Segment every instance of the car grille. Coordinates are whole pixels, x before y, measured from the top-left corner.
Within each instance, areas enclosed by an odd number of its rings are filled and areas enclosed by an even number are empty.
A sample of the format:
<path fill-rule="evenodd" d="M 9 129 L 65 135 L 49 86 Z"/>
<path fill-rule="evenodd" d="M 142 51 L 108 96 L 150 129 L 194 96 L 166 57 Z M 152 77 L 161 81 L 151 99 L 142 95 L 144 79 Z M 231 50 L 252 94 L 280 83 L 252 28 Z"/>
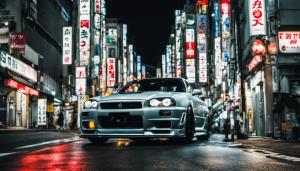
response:
<path fill-rule="evenodd" d="M 130 116 L 129 113 L 110 113 L 109 116 L 100 116 L 98 117 L 98 121 L 100 124 L 102 128 L 117 129 L 122 128 L 126 129 L 130 129 L 143 128 L 143 121 L 142 116 Z"/>
<path fill-rule="evenodd" d="M 109 103 L 102 103 L 100 104 L 102 109 L 135 109 L 142 108 L 142 103 L 140 102 L 113 102 Z"/>

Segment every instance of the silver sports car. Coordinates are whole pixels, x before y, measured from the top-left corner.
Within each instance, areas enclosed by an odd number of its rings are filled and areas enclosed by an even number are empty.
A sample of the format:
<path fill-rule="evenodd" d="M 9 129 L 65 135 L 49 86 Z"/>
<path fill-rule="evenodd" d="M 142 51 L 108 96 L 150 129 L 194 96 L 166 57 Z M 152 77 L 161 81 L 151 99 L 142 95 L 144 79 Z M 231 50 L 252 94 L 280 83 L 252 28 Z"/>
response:
<path fill-rule="evenodd" d="M 194 135 L 198 139 L 209 139 L 208 126 L 208 121 L 209 111 L 207 105 L 197 96 L 201 95 L 201 91 L 197 89 L 193 90 L 187 81 L 181 78 L 152 78 L 150 79 L 143 79 L 130 82 L 115 93 L 109 96 L 103 97 L 96 97 L 89 100 L 84 103 L 84 108 L 80 116 L 80 137 L 87 138 L 93 143 L 102 143 L 108 140 L 108 138 L 130 138 L 134 139 L 143 138 L 181 138 L 187 141 L 192 141 Z"/>

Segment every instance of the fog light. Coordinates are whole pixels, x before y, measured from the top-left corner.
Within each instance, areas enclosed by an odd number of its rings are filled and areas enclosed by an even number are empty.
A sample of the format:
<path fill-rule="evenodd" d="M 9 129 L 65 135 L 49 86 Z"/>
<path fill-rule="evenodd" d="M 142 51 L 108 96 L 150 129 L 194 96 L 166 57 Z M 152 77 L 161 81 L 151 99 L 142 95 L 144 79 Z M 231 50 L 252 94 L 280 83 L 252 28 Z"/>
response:
<path fill-rule="evenodd" d="M 94 129 L 95 128 L 95 124 L 94 120 L 90 120 L 89 123 L 89 127 L 90 129 Z"/>

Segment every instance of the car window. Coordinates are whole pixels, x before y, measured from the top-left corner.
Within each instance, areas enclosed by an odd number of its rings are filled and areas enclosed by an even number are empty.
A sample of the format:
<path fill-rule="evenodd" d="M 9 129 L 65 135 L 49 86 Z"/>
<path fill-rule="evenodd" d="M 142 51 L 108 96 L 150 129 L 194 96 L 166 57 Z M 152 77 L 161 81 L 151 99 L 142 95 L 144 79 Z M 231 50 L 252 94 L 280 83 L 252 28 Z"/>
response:
<path fill-rule="evenodd" d="M 177 92 L 186 92 L 185 87 L 183 83 L 180 79 L 143 79 L 145 80 L 140 80 L 132 82 L 120 89 L 119 93 L 134 93 L 148 91 L 158 91 Z"/>

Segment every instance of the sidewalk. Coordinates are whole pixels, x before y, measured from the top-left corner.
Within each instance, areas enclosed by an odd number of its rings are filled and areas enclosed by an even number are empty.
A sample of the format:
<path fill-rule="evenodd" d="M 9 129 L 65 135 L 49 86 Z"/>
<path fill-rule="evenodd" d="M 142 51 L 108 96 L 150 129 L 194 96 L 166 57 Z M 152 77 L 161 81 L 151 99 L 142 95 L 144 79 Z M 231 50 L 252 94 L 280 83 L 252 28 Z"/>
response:
<path fill-rule="evenodd" d="M 267 150 L 273 152 L 296 157 L 300 157 L 300 141 L 298 140 L 284 140 L 276 139 L 265 137 L 250 137 L 247 139 L 235 139 L 233 143 L 235 144 L 239 143 L 243 145 L 244 145 L 245 148 L 249 147 L 250 148 L 255 148 L 263 150 Z"/>

